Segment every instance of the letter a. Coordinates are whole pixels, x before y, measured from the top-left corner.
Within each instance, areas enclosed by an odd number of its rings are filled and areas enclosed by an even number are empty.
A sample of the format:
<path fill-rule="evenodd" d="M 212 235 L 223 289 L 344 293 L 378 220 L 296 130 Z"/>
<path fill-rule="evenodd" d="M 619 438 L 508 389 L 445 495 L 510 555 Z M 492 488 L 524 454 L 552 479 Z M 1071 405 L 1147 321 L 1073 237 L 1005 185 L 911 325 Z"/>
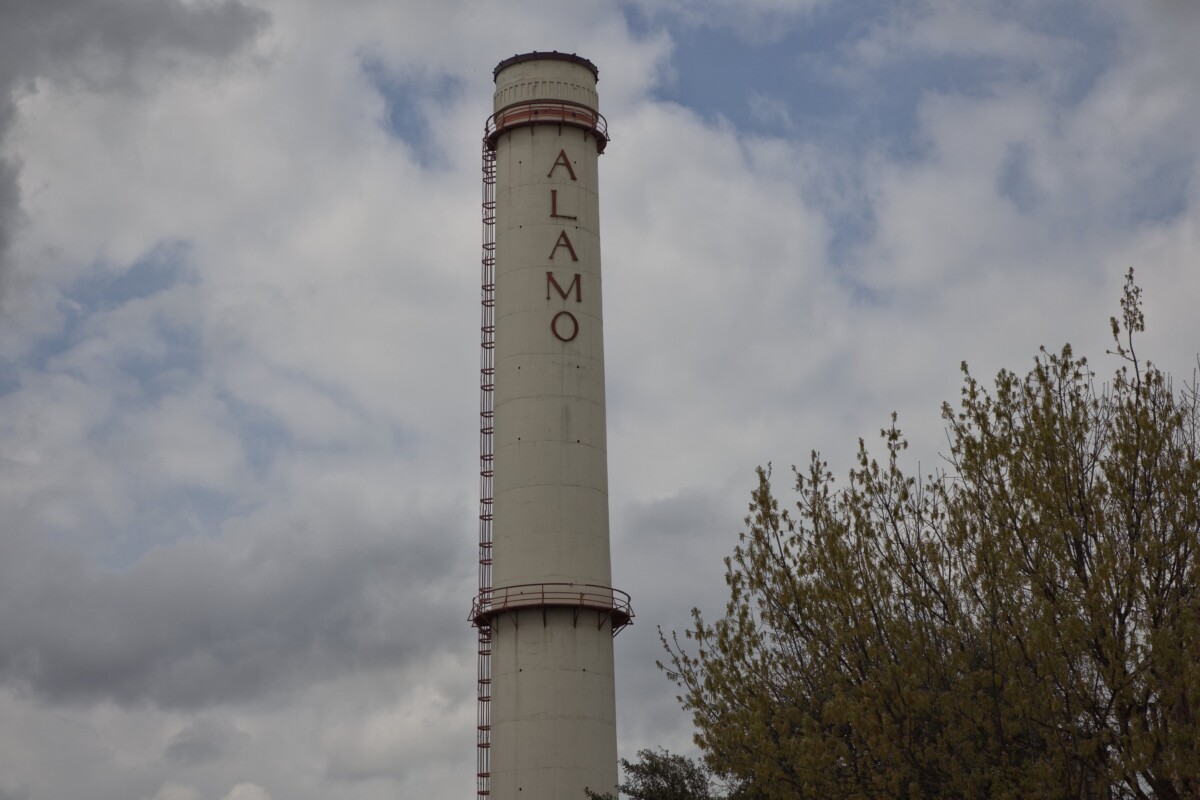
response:
<path fill-rule="evenodd" d="M 569 159 L 564 150 L 560 150 L 558 157 L 547 175 L 548 178 L 553 177 L 554 171 L 560 166 L 566 166 L 572 182 L 577 180 Z"/>
<path fill-rule="evenodd" d="M 557 241 L 548 258 L 553 261 L 556 252 L 559 247 L 566 247 L 573 261 L 579 260 L 569 239 L 565 230 L 560 233 Z"/>

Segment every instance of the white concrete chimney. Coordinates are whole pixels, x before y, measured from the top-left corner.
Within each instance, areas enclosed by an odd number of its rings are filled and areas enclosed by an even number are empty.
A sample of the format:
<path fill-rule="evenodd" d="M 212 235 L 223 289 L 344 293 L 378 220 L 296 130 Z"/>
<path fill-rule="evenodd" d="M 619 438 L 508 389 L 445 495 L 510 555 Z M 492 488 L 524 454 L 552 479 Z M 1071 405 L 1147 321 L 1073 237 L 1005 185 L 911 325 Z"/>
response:
<path fill-rule="evenodd" d="M 484 373 L 484 514 L 490 530 L 481 535 L 481 585 L 471 618 L 480 631 L 480 796 L 508 800 L 584 800 L 584 788 L 615 794 L 617 779 L 613 635 L 633 617 L 626 594 L 612 589 L 609 541 L 601 264 L 597 163 L 608 142 L 606 123 L 598 110 L 596 65 L 576 55 L 534 52 L 504 60 L 496 67 L 494 110 L 485 134 Z M 493 258 L 494 317 L 488 325 L 488 258 Z M 489 356 L 493 357 L 494 389 L 490 387 Z"/>

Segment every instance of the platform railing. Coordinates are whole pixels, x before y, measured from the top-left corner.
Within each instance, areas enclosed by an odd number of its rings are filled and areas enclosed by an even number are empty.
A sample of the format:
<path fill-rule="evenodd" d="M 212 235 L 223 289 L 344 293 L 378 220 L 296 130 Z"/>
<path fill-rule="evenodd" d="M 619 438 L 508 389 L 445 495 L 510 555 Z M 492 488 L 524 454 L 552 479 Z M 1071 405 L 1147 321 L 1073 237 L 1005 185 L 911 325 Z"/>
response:
<path fill-rule="evenodd" d="M 489 149 L 495 149 L 496 141 L 501 134 L 519 128 L 534 125 L 555 125 L 579 128 L 595 138 L 597 151 L 602 154 L 609 140 L 606 120 L 600 113 L 584 105 L 567 101 L 536 100 L 516 103 L 502 109 L 491 116 L 486 123 L 484 139 Z"/>
<path fill-rule="evenodd" d="M 598 612 L 602 623 L 604 618 L 611 619 L 614 635 L 631 622 L 634 616 L 629 595 L 621 590 L 599 585 L 575 583 L 540 583 L 494 587 L 476 597 L 472 607 L 471 620 L 477 627 L 489 627 L 493 618 L 503 613 L 529 609 L 569 608 L 578 611 L 589 610 Z"/>

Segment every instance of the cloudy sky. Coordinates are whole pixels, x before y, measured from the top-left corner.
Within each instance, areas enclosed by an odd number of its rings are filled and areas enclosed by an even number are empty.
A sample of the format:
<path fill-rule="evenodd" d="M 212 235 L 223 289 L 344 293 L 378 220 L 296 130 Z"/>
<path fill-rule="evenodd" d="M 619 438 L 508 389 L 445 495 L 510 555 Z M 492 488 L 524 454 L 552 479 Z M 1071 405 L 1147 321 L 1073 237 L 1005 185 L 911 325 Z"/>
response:
<path fill-rule="evenodd" d="M 466 620 L 475 580 L 480 141 L 498 60 L 533 49 L 576 52 L 595 61 L 612 142 L 601 162 L 614 582 L 634 596 L 637 623 L 617 638 L 620 750 L 690 747 L 689 722 L 657 669 L 657 627 L 683 629 L 692 605 L 716 613 L 723 605 L 722 558 L 734 545 L 758 463 L 783 470 L 819 449 L 840 473 L 896 410 L 922 472 L 934 468 L 945 443 L 938 406 L 957 397 L 962 360 L 983 378 L 1070 341 L 1106 374 L 1108 323 L 1131 265 L 1146 293 L 1145 353 L 1176 374 L 1190 375 L 1200 343 L 1200 10 L 1194 0 L 863 0 L 597 0 L 591 4 L 526 0 L 0 0 L 0 800 L 362 800 L 474 796 L 474 634 Z"/>

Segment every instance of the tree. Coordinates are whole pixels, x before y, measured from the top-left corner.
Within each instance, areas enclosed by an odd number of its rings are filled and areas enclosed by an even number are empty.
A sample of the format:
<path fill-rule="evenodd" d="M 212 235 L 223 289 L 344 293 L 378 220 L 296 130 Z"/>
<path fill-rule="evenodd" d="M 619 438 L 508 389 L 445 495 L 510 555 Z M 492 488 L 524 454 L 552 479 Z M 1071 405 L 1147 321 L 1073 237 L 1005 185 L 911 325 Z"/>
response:
<path fill-rule="evenodd" d="M 662 748 L 658 750 L 644 749 L 638 751 L 639 762 L 634 763 L 622 758 L 620 762 L 625 780 L 618 788 L 630 800 L 722 800 L 712 793 L 709 773 L 702 764 L 686 757 L 671 753 Z M 615 800 L 610 792 L 602 795 L 589 790 L 585 790 L 589 800 Z"/>
<path fill-rule="evenodd" d="M 692 713 L 706 763 L 717 775 L 752 782 L 764 798 L 1044 797 L 1049 798 L 1179 798 L 1200 797 L 1200 411 L 1195 383 L 1176 392 L 1169 377 L 1136 354 L 1135 341 L 1144 328 L 1140 294 L 1130 270 L 1113 334 L 1119 367 L 1110 382 L 1098 387 L 1086 359 L 1042 349 L 1027 376 L 1001 370 L 990 392 L 964 366 L 960 408 L 942 407 L 950 445 L 944 470 L 920 480 L 904 473 L 898 460 L 907 444 L 895 422 L 881 433 L 888 456 L 879 464 L 859 441 L 857 466 L 840 489 L 818 454 L 795 477 L 796 509 L 780 508 L 767 470 L 760 470 L 744 532 L 725 567 L 730 596 L 724 616 L 710 623 L 697 611 L 684 640 L 664 637 L 667 670 Z"/>

